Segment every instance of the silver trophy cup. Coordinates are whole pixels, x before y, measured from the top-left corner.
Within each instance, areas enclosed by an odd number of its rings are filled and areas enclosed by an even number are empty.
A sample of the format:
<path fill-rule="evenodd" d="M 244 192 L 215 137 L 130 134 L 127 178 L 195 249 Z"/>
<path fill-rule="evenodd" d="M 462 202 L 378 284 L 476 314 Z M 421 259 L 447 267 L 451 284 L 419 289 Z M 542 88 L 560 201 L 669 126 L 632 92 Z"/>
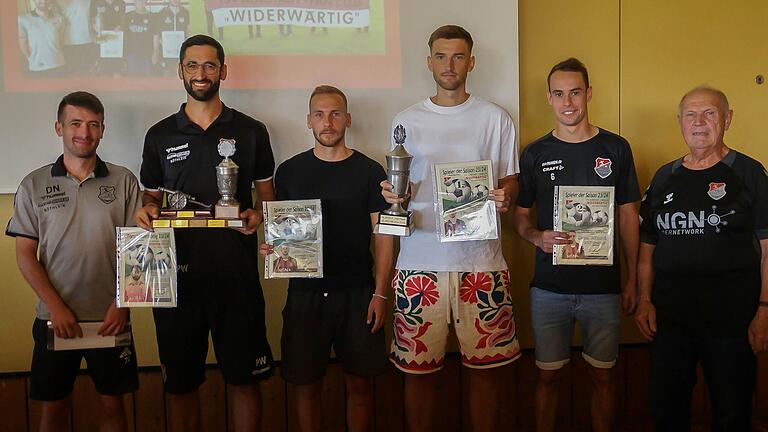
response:
<path fill-rule="evenodd" d="M 414 157 L 407 152 L 402 144 L 398 142 L 396 146 L 391 152 L 386 155 L 388 178 L 389 182 L 393 185 L 392 191 L 401 198 L 405 196 L 408 189 L 411 163 Z M 402 207 L 401 203 L 393 203 L 389 209 L 384 210 L 384 214 L 402 216 L 407 214 L 407 211 Z"/>
<path fill-rule="evenodd" d="M 405 128 L 399 124 L 394 131 L 394 138 L 396 145 L 392 151 L 386 155 L 388 180 L 393 186 L 392 191 L 399 197 L 405 197 L 409 185 L 410 169 L 413 158 L 405 149 L 403 145 L 406 138 Z M 393 203 L 391 207 L 382 211 L 379 215 L 378 221 L 373 232 L 381 234 L 386 234 L 404 236 L 409 236 L 413 227 L 412 222 L 412 212 L 407 210 L 402 207 L 401 203 Z"/>
<path fill-rule="evenodd" d="M 239 218 L 240 210 L 239 202 L 235 198 L 237 187 L 239 167 L 233 161 L 227 157 L 220 164 L 216 166 L 216 174 L 218 190 L 222 198 L 216 203 L 215 210 L 215 214 L 216 218 L 227 219 L 235 219 Z"/>

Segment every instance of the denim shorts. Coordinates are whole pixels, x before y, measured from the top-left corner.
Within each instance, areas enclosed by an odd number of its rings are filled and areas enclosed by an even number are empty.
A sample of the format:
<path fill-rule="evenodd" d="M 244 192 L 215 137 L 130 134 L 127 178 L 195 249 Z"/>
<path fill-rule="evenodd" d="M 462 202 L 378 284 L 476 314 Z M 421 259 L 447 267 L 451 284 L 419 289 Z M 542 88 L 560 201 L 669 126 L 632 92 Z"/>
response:
<path fill-rule="evenodd" d="M 583 351 L 582 356 L 593 367 L 606 369 L 614 366 L 617 359 L 620 322 L 620 294 L 597 294 L 581 295 L 561 294 L 534 287 L 531 290 L 531 309 L 535 343 L 535 353 L 536 365 L 542 370 L 558 370 L 570 361 L 570 351 L 574 329 L 574 324 L 577 320 L 582 330 Z"/>

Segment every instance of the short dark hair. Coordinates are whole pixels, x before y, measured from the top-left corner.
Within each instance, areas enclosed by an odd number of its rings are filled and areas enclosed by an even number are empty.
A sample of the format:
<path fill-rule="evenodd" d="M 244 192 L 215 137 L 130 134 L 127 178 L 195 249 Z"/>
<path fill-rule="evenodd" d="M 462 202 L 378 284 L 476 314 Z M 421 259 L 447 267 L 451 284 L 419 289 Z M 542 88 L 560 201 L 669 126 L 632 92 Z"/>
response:
<path fill-rule="evenodd" d="M 61 122 L 66 105 L 84 108 L 98 115 L 104 115 L 104 107 L 101 101 L 93 94 L 83 91 L 77 91 L 68 94 L 62 98 L 58 106 L 57 115 L 57 120 Z"/>
<path fill-rule="evenodd" d="M 311 109 L 311 102 L 314 97 L 318 95 L 325 94 L 334 94 L 339 95 L 342 99 L 344 103 L 346 109 L 348 110 L 348 103 L 346 95 L 339 89 L 333 86 L 327 85 L 318 85 L 313 91 L 309 99 L 310 111 Z"/>
<path fill-rule="evenodd" d="M 435 30 L 430 36 L 428 41 L 428 45 L 431 51 L 434 41 L 438 39 L 459 39 L 464 40 L 467 44 L 470 52 L 472 51 L 473 45 L 473 39 L 469 32 L 463 28 L 457 25 L 443 25 Z"/>
<path fill-rule="evenodd" d="M 187 49 L 192 46 L 211 46 L 216 49 L 219 62 L 223 65 L 225 62 L 225 54 L 222 45 L 215 39 L 207 35 L 199 34 L 190 37 L 185 40 L 180 47 L 179 62 L 183 62 L 184 56 Z"/>
<path fill-rule="evenodd" d="M 553 74 L 558 71 L 577 72 L 581 73 L 585 84 L 586 88 L 590 87 L 588 74 L 586 66 L 579 60 L 576 58 L 572 57 L 560 62 L 553 66 L 549 73 L 547 77 L 547 81 L 548 91 L 551 91 L 550 84 L 550 79 Z"/>

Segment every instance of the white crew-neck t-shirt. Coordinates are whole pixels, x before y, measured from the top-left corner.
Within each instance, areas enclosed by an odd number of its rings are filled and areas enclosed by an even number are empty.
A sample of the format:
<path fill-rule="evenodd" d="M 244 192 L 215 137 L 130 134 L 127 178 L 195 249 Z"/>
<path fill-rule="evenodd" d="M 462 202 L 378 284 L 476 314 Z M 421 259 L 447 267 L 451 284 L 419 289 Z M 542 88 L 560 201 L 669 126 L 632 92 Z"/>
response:
<path fill-rule="evenodd" d="M 82 45 L 92 43 L 92 39 L 90 18 L 90 10 L 91 0 L 58 0 L 59 7 L 66 21 L 66 27 L 64 37 L 64 45 Z M 82 61 L 85 59 L 76 59 L 76 61 Z"/>
<path fill-rule="evenodd" d="M 472 95 L 468 100 L 458 106 L 446 107 L 436 105 L 428 98 L 399 113 L 393 121 L 393 128 L 400 124 L 404 126 L 406 131 L 405 149 L 414 156 L 409 179 L 415 184 L 408 209 L 414 211 L 414 231 L 410 237 L 403 237 L 396 268 L 410 270 L 476 272 L 505 270 L 507 266 L 502 254 L 500 239 L 441 243 L 436 233 L 432 169 L 434 163 L 468 162 L 491 159 L 493 166 L 493 175 L 496 188 L 500 178 L 519 173 L 518 154 L 514 125 L 508 113 L 497 105 Z"/>

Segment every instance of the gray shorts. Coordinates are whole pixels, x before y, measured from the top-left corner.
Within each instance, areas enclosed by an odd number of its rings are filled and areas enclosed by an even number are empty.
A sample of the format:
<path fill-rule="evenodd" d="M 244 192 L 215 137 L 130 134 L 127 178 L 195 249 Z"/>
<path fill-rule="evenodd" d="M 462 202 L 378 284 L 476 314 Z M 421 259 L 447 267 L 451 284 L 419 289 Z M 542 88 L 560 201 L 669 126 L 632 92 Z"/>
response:
<path fill-rule="evenodd" d="M 582 356 L 592 366 L 598 368 L 610 368 L 614 366 L 617 359 L 620 322 L 620 294 L 597 294 L 581 295 L 561 294 L 533 287 L 531 291 L 531 309 L 535 343 L 535 353 L 536 365 L 542 370 L 558 370 L 570 361 L 570 351 L 574 329 L 574 323 L 578 321 L 582 330 L 583 351 Z"/>

